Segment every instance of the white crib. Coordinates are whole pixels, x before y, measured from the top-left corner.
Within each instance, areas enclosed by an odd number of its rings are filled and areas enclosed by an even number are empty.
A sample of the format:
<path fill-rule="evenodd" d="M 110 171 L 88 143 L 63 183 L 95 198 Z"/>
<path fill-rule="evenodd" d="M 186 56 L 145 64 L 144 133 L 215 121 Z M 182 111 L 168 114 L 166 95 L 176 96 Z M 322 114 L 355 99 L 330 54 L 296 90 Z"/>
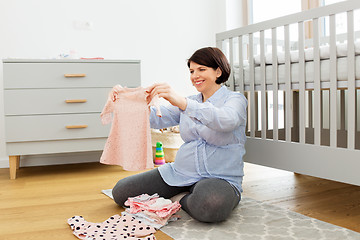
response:
<path fill-rule="evenodd" d="M 360 113 L 359 109 L 360 67 L 360 35 L 355 29 L 359 24 L 358 20 L 360 0 L 350 0 L 314 9 L 216 34 L 217 45 L 227 56 L 233 70 L 227 85 L 231 90 L 243 92 L 248 99 L 248 123 L 245 161 L 262 165 L 352 184 L 360 185 Z M 343 17 L 345 25 L 346 33 L 340 33 L 340 22 Z"/>

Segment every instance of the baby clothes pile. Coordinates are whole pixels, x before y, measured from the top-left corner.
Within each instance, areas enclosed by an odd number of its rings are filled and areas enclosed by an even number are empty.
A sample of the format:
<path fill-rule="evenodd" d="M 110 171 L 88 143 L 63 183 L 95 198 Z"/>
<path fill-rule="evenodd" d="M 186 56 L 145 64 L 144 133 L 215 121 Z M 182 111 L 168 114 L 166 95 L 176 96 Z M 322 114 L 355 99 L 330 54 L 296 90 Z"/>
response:
<path fill-rule="evenodd" d="M 178 201 L 172 202 L 171 200 L 162 198 L 156 193 L 152 195 L 144 194 L 135 197 L 131 197 L 125 202 L 125 206 L 130 206 L 125 211 L 138 219 L 142 219 L 145 223 L 158 229 L 165 225 L 170 221 L 177 220 L 178 217 L 174 215 L 181 207 Z"/>
<path fill-rule="evenodd" d="M 129 206 L 126 211 L 122 213 L 121 217 L 117 214 L 100 223 L 87 222 L 82 216 L 74 216 L 67 221 L 73 231 L 73 234 L 80 239 L 103 240 L 118 240 L 122 239 L 131 240 L 156 240 L 154 235 L 155 231 L 170 222 L 179 219 L 174 214 L 180 209 L 181 205 L 177 202 L 172 202 L 171 200 L 162 198 L 157 193 L 150 196 L 147 194 L 143 194 L 139 196 L 128 198 L 124 205 Z M 111 190 L 103 190 L 103 193 L 112 198 Z"/>

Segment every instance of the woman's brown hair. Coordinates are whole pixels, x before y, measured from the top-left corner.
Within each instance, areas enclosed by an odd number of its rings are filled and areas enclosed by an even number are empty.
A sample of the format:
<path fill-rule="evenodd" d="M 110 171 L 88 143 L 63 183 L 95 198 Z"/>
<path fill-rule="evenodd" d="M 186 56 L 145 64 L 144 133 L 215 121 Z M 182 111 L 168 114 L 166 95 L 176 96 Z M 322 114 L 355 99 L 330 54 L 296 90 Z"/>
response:
<path fill-rule="evenodd" d="M 198 50 L 188 59 L 187 64 L 189 68 L 190 66 L 190 62 L 194 62 L 200 65 L 202 65 L 213 68 L 215 71 L 218 67 L 222 71 L 222 75 L 216 79 L 215 83 L 219 84 L 223 83 L 227 81 L 230 75 L 231 70 L 230 65 L 227 59 L 220 49 L 212 47 L 206 47 Z"/>

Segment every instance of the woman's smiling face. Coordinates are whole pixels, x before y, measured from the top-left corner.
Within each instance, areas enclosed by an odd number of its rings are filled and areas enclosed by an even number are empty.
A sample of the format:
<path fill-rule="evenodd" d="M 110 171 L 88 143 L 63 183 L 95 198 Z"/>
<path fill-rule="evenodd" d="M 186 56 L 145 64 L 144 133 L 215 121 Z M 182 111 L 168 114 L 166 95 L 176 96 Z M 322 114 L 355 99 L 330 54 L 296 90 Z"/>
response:
<path fill-rule="evenodd" d="M 200 65 L 194 62 L 190 62 L 190 68 L 189 66 L 190 74 L 190 78 L 192 83 L 199 92 L 203 94 L 205 100 L 208 98 L 220 88 L 220 85 L 215 82 L 218 77 L 221 76 L 221 71 L 220 69 L 214 70 L 213 68 L 202 65 Z"/>

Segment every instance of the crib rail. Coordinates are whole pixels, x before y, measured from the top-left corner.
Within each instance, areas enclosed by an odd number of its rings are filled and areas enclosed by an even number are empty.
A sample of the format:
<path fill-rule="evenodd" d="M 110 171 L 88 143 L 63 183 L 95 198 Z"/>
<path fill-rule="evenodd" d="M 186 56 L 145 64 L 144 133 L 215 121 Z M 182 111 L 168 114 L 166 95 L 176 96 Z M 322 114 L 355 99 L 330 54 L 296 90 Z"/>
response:
<path fill-rule="evenodd" d="M 233 71 L 237 65 L 236 72 L 232 71 L 228 85 L 230 89 L 242 92 L 248 99 L 248 120 L 247 131 L 248 139 L 269 140 L 274 144 L 279 143 L 309 145 L 318 149 L 337 149 L 354 151 L 352 156 L 360 157 L 360 135 L 358 129 L 359 113 L 357 103 L 359 99 L 357 92 L 360 87 L 360 80 L 355 80 L 355 40 L 360 38 L 360 32 L 355 32 L 354 17 L 355 10 L 360 9 L 360 0 L 349 0 L 343 2 L 321 7 L 220 33 L 216 35 L 217 46 L 228 56 Z M 338 81 L 337 62 L 337 45 L 339 41 L 347 42 L 347 81 Z M 321 63 L 320 48 L 322 44 L 328 44 L 330 51 L 330 80 L 326 82 L 321 82 Z M 313 49 L 313 82 L 308 82 L 305 75 L 306 67 L 305 50 L 310 47 Z M 297 49 L 299 55 L 298 64 L 298 82 L 292 82 L 291 65 L 291 53 L 292 49 Z M 285 82 L 279 82 L 279 70 L 278 53 L 279 48 L 285 53 Z M 337 17 L 341 14 L 346 14 L 346 34 L 339 34 L 336 25 Z M 271 52 L 271 64 L 272 70 L 270 83 L 266 81 L 266 67 L 265 56 L 268 48 Z M 328 20 L 329 36 L 323 36 L 322 30 L 324 19 Z M 312 26 L 311 39 L 307 39 L 305 30 L 310 23 Z M 291 39 L 290 27 L 297 28 L 297 39 Z M 260 80 L 255 84 L 255 67 L 260 68 Z M 256 54 L 260 55 L 260 65 L 255 66 L 254 59 Z M 246 67 L 249 70 L 247 83 L 244 78 Z M 235 75 L 240 76 L 235 82 Z M 355 163 L 360 167 L 360 160 Z M 266 37 L 266 32 L 271 37 Z M 360 180 L 356 180 L 358 185 Z"/>
<path fill-rule="evenodd" d="M 326 16 L 329 16 L 341 13 L 346 12 L 352 11 L 360 8 L 360 1 L 354 0 L 348 0 L 346 1 L 325 6 L 320 8 L 316 8 L 301 12 L 277 18 L 271 20 L 258 23 L 227 31 L 216 34 L 216 38 L 217 42 L 225 40 L 232 38 L 236 36 L 242 36 L 251 33 L 263 31 L 269 29 L 275 28 L 288 25 L 295 23 L 305 22 L 314 19 Z"/>

